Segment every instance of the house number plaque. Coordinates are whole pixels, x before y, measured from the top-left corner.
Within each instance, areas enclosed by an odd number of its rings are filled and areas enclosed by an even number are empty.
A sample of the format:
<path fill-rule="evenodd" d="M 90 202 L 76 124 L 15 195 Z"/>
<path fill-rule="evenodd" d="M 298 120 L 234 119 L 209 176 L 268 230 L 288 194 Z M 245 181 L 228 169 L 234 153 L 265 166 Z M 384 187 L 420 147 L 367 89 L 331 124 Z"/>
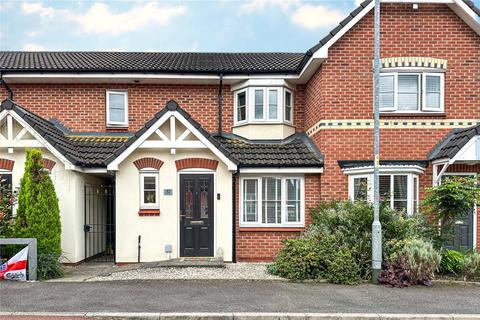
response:
<path fill-rule="evenodd" d="M 167 196 L 172 196 L 173 194 L 173 189 L 164 189 L 164 195 Z"/>

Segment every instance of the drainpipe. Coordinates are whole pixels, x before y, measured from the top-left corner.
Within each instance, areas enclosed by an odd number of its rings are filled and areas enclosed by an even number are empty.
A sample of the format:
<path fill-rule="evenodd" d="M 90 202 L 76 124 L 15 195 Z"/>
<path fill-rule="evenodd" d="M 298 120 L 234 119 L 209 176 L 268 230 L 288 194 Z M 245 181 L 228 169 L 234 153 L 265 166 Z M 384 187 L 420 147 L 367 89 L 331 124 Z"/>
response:
<path fill-rule="evenodd" d="M 3 75 L 0 71 L 0 79 L 1 85 L 2 83 L 5 87 L 8 93 L 8 99 L 13 100 L 13 92 L 9 85 L 6 82 L 3 78 Z"/>
<path fill-rule="evenodd" d="M 138 263 L 140 263 L 141 257 L 141 235 L 139 235 L 138 238 Z"/>
<path fill-rule="evenodd" d="M 232 262 L 235 263 L 237 262 L 236 255 L 236 188 L 236 180 L 238 173 L 238 169 L 236 172 L 232 173 Z"/>
<path fill-rule="evenodd" d="M 219 136 L 222 136 L 222 105 L 223 99 L 222 94 L 223 78 L 223 74 L 220 74 L 219 77 L 218 99 L 218 130 Z"/>

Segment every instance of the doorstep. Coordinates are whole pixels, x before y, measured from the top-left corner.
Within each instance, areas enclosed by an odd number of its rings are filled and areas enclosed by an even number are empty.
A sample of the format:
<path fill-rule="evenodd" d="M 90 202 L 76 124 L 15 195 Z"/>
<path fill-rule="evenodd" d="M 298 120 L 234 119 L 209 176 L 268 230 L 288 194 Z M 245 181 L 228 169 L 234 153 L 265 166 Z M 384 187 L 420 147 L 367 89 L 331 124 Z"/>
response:
<path fill-rule="evenodd" d="M 182 257 L 180 258 L 167 260 L 163 261 L 143 263 L 139 264 L 139 269 L 146 268 L 159 268 L 163 267 L 170 268 L 225 268 L 225 264 L 223 259 L 219 258 L 209 257 Z"/>

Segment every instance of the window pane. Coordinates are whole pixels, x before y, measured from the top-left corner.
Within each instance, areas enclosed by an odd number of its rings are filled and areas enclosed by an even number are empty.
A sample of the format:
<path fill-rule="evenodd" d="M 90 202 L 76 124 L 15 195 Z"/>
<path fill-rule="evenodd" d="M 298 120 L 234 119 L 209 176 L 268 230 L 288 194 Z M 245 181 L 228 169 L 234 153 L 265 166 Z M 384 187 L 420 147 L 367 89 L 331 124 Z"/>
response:
<path fill-rule="evenodd" d="M 380 108 L 393 108 L 394 106 L 394 77 L 393 75 L 391 76 L 381 76 L 380 79 L 380 89 L 379 93 L 380 101 Z"/>
<path fill-rule="evenodd" d="M 391 194 L 390 187 L 390 182 L 391 177 L 388 175 L 380 175 L 379 179 L 379 183 L 380 199 L 382 201 L 388 199 L 390 199 Z"/>
<path fill-rule="evenodd" d="M 149 191 L 145 190 L 144 193 L 144 203 L 147 204 L 152 204 L 156 203 L 156 192 L 154 191 Z"/>
<path fill-rule="evenodd" d="M 440 93 L 426 93 L 426 107 L 431 108 L 440 108 Z"/>
<path fill-rule="evenodd" d="M 255 90 L 255 95 L 254 99 L 255 103 L 255 119 L 263 119 L 264 107 L 264 97 L 263 90 Z"/>
<path fill-rule="evenodd" d="M 428 76 L 427 74 L 426 79 L 426 91 L 429 92 L 440 92 L 440 77 L 438 76 Z"/>
<path fill-rule="evenodd" d="M 300 179 L 286 179 L 286 185 L 287 191 L 286 195 L 287 197 L 286 202 L 287 222 L 300 222 Z"/>
<path fill-rule="evenodd" d="M 121 109 L 110 109 L 109 114 L 109 120 L 112 122 L 124 122 L 125 120 L 125 110 Z"/>
<path fill-rule="evenodd" d="M 406 175 L 396 175 L 395 174 L 393 184 L 394 182 L 394 190 L 393 194 L 394 202 L 394 209 L 401 211 L 407 211 L 407 189 L 408 179 Z"/>
<path fill-rule="evenodd" d="M 413 208 L 414 212 L 413 213 L 417 212 L 418 208 L 418 191 L 417 193 L 418 187 L 418 177 L 413 176 Z"/>
<path fill-rule="evenodd" d="M 354 191 L 353 200 L 356 201 L 367 201 L 368 184 L 368 180 L 365 176 L 361 178 L 354 178 Z"/>
<path fill-rule="evenodd" d="M 289 91 L 285 91 L 285 120 L 287 121 L 291 121 L 292 117 L 291 114 L 292 110 L 291 105 L 292 96 L 290 92 Z"/>
<path fill-rule="evenodd" d="M 145 177 L 144 178 L 144 189 L 147 190 L 155 190 L 156 186 L 156 179 L 155 177 L 151 177 L 147 176 Z"/>
<path fill-rule="evenodd" d="M 418 84 L 418 75 L 398 75 L 398 110 L 418 110 L 419 85 Z"/>
<path fill-rule="evenodd" d="M 262 178 L 263 206 L 263 212 L 262 223 L 273 223 L 277 224 L 281 223 L 281 179 L 277 178 Z"/>
<path fill-rule="evenodd" d="M 237 94 L 237 121 L 242 121 L 246 120 L 246 92 L 241 92 Z"/>
<path fill-rule="evenodd" d="M 125 109 L 125 96 L 124 94 L 114 93 L 109 93 L 109 108 L 112 109 Z"/>
<path fill-rule="evenodd" d="M 269 90 L 269 119 L 277 119 L 278 117 L 278 90 Z"/>
<path fill-rule="evenodd" d="M 244 180 L 244 222 L 258 222 L 258 182 L 255 178 L 255 180 Z"/>

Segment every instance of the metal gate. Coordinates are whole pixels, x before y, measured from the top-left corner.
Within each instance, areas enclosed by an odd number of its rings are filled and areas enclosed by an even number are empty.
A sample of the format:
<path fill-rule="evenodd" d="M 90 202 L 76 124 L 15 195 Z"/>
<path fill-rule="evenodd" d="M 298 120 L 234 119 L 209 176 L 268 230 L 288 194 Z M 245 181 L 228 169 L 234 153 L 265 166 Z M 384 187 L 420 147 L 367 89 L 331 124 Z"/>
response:
<path fill-rule="evenodd" d="M 84 186 L 85 199 L 84 197 L 85 217 L 84 231 L 85 233 L 85 260 L 91 262 L 115 262 L 115 186 L 87 185 Z"/>

